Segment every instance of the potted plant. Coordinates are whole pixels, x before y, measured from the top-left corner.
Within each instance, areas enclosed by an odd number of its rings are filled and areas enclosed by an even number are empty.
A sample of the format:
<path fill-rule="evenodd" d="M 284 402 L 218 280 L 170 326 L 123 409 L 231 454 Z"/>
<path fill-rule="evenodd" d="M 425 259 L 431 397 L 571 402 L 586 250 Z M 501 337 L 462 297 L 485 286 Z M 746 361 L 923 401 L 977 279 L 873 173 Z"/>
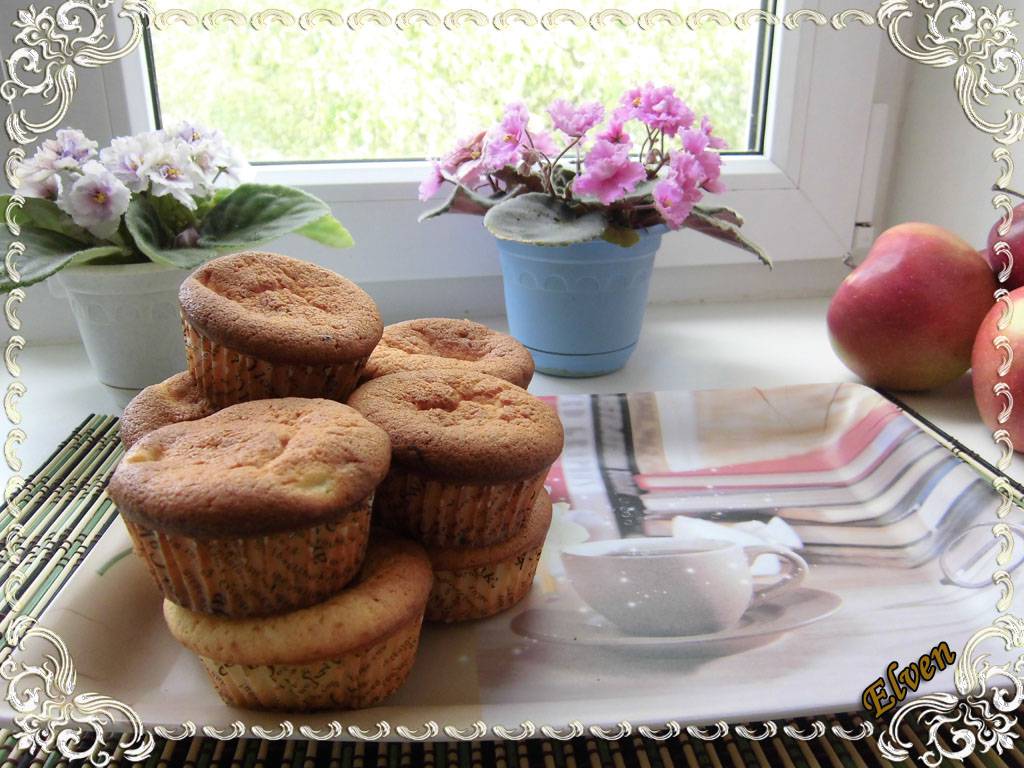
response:
<path fill-rule="evenodd" d="M 450 212 L 482 215 L 485 226 L 497 239 L 502 268 L 507 313 L 512 334 L 531 349 L 539 371 L 562 376 L 593 376 L 617 370 L 625 364 L 639 339 L 654 259 L 664 231 L 689 228 L 749 251 L 770 267 L 772 262 L 762 250 L 741 233 L 742 217 L 731 208 L 701 205 L 704 194 L 722 192 L 720 149 L 726 144 L 714 134 L 707 116 L 700 121 L 671 88 L 648 84 L 625 93 L 602 127 L 606 112 L 600 102 L 575 105 L 559 99 L 547 108 L 555 133 L 530 129 L 527 109 L 520 103 L 509 104 L 499 125 L 468 138 L 432 166 L 431 173 L 420 186 L 420 199 L 429 200 L 447 183 L 453 186 L 443 203 L 421 215 L 422 220 Z"/>
<path fill-rule="evenodd" d="M 17 239 L 25 248 L 13 258 L 20 281 L 3 274 L 0 288 L 4 293 L 55 276 L 54 294 L 68 296 L 90 361 L 101 382 L 116 387 L 141 388 L 185 368 L 177 303 L 178 287 L 189 271 L 216 256 L 250 248 L 293 232 L 334 247 L 349 247 L 353 240 L 321 200 L 291 187 L 245 183 L 249 168 L 218 131 L 185 122 L 174 127 L 115 139 L 102 149 L 78 130 L 60 130 L 17 168 L 21 205 L 11 208 L 18 235 L 2 227 L 5 253 Z M 2 197 L 0 203 L 9 209 L 12 197 Z"/>

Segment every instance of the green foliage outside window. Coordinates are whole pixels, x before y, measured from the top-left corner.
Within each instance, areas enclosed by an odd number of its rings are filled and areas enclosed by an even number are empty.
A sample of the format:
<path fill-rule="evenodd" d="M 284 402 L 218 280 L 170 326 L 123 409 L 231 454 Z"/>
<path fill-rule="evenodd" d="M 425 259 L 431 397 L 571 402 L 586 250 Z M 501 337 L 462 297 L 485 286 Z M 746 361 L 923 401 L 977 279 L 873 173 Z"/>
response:
<path fill-rule="evenodd" d="M 499 121 L 504 104 L 521 98 L 531 110 L 537 127 L 549 124 L 544 109 L 555 97 L 611 103 L 628 88 L 646 81 L 672 85 L 697 114 L 708 114 L 731 150 L 748 151 L 757 44 L 756 24 L 749 31 L 710 28 L 696 31 L 660 24 L 648 30 L 611 24 L 600 30 L 563 24 L 551 31 L 516 24 L 504 30 L 470 24 L 457 30 L 419 25 L 403 30 L 369 24 L 357 30 L 325 24 L 309 31 L 272 24 L 261 31 L 221 24 L 212 31 L 177 24 L 152 36 L 162 114 L 166 124 L 185 118 L 219 128 L 250 161 L 414 159 L 440 155 L 459 137 Z M 490 13 L 510 7 L 525 8 L 539 15 L 566 6 L 588 14 L 610 7 L 607 1 L 582 0 L 498 5 L 415 0 L 354 4 L 334 1 L 196 0 L 186 6 L 199 14 L 228 6 L 247 14 L 273 6 L 297 15 L 314 8 L 329 8 L 345 14 L 372 6 L 394 15 L 412 8 L 431 9 L 440 15 L 469 6 Z M 685 14 L 702 6 L 691 3 L 658 4 Z M 717 3 L 726 12 L 747 9 L 750 3 Z M 171 0 L 158 0 L 156 8 L 186 7 Z"/>

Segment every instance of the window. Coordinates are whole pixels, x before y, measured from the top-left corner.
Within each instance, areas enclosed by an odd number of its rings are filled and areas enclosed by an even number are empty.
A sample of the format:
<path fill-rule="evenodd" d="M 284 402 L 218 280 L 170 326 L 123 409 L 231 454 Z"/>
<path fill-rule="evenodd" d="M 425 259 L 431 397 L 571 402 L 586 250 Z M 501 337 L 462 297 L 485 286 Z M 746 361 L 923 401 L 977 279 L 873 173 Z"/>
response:
<path fill-rule="evenodd" d="M 734 153 L 762 151 L 770 38 L 757 23 L 745 31 L 707 27 L 695 32 L 661 23 L 650 29 L 622 28 L 613 22 L 600 31 L 565 23 L 550 31 L 516 24 L 505 30 L 467 24 L 453 31 L 416 24 L 404 30 L 368 24 L 357 32 L 324 24 L 307 31 L 273 25 L 260 31 L 223 24 L 212 31 L 188 30 L 179 25 L 152 34 L 149 48 L 156 119 L 169 124 L 185 117 L 222 129 L 252 162 L 283 162 L 418 159 L 443 153 L 458 139 L 496 123 L 505 102 L 519 97 L 545 122 L 544 108 L 556 98 L 614 104 L 625 89 L 649 80 L 673 85 L 698 115 L 707 114 Z M 571 5 L 587 15 L 608 8 L 604 0 L 586 0 Z M 438 0 L 423 0 L 415 6 L 443 15 L 452 9 Z M 716 6 L 732 14 L 750 8 L 749 0 L 729 0 Z M 248 0 L 232 6 L 247 14 L 267 7 L 263 0 Z M 661 5 L 684 15 L 702 7 L 694 1 Z M 189 7 L 198 14 L 217 9 L 220 0 L 200 0 Z M 276 4 L 298 16 L 310 6 L 296 1 Z M 383 2 L 378 7 L 395 16 L 409 6 Z M 335 10 L 351 10 L 336 3 Z"/>
<path fill-rule="evenodd" d="M 762 296 L 829 292 L 846 271 L 840 259 L 852 249 L 855 232 L 870 238 L 870 229 L 855 224 L 872 221 L 882 153 L 873 150 L 895 134 L 897 110 L 874 104 L 883 38 L 877 28 L 854 26 L 840 32 L 805 22 L 793 30 L 753 23 L 745 30 L 708 24 L 695 31 L 683 26 L 576 28 L 566 23 L 552 31 L 515 24 L 504 30 L 468 25 L 462 30 L 414 26 L 404 30 L 367 24 L 358 30 L 325 25 L 310 31 L 270 24 L 260 31 L 220 23 L 213 31 L 178 24 L 152 32 L 150 45 L 105 74 L 106 99 L 87 106 L 104 112 L 115 133 L 137 132 L 185 116 L 219 127 L 257 165 L 256 181 L 297 185 L 323 198 L 352 232 L 358 247 L 341 255 L 295 240 L 277 246 L 341 271 L 407 315 L 464 313 L 484 317 L 501 312 L 501 282 L 494 243 L 476 216 L 449 216 L 418 225 L 417 186 L 427 169 L 423 158 L 445 152 L 456 139 L 494 123 L 507 100 L 523 97 L 539 118 L 554 95 L 611 102 L 627 85 L 648 80 L 673 83 L 698 113 L 707 113 L 733 146 L 722 170 L 729 191 L 719 199 L 743 212 L 747 230 L 781 266 L 774 274 L 757 267 L 745 253 L 686 232 L 664 239 L 652 295 L 655 301 L 732 297 L 739 291 Z M 330 7 L 346 15 L 365 8 L 386 9 L 392 17 L 411 8 L 434 8 L 439 15 L 468 6 L 493 13 L 509 7 L 528 8 L 539 16 L 563 7 L 589 14 L 613 5 L 604 0 L 540 0 L 504 4 L 383 0 L 363 4 L 336 0 L 234 0 L 230 7 L 248 13 L 278 6 L 297 16 L 313 8 Z M 841 6 L 824 0 L 768 0 L 779 15 L 805 7 L 832 14 Z M 697 0 L 616 4 L 637 14 L 660 6 L 685 12 L 708 5 Z M 198 15 L 224 5 L 223 0 L 156 0 L 157 10 L 184 6 Z M 698 275 L 691 267 L 742 264 L 741 279 L 723 279 L 718 271 Z M 714 5 L 732 14 L 751 7 L 750 0 L 724 0 Z M 786 261 L 807 261 L 808 267 L 786 269 Z"/>

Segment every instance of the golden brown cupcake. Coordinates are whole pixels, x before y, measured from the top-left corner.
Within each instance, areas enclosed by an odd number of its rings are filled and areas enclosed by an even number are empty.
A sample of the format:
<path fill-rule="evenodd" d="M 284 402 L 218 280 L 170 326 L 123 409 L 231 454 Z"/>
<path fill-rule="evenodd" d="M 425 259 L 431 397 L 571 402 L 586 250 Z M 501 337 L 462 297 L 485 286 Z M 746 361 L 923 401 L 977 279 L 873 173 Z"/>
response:
<path fill-rule="evenodd" d="M 434 548 L 427 551 L 434 571 L 434 585 L 427 605 L 426 618 L 431 621 L 452 622 L 489 617 L 511 608 L 529 594 L 552 516 L 552 504 L 546 492 L 541 491 L 527 516 L 523 527 L 508 540 L 487 547 L 471 548 Z"/>
<path fill-rule="evenodd" d="M 357 384 L 365 361 L 383 334 L 379 311 L 371 298 L 354 283 L 327 269 L 282 255 L 258 252 L 245 252 L 215 259 L 196 270 L 184 281 L 179 292 L 189 371 L 209 401 L 219 407 L 245 401 L 287 396 L 320 397 L 343 401 Z"/>
<path fill-rule="evenodd" d="M 359 576 L 349 587 L 322 603 L 293 612 L 267 618 L 231 619 L 194 612 L 165 599 L 164 616 L 170 632 L 180 643 L 198 655 L 220 696 L 227 704 L 246 708 L 283 710 L 352 709 L 373 706 L 394 692 L 406 679 L 415 658 L 426 601 L 431 589 L 431 568 L 423 549 L 413 542 L 375 533 Z"/>
<path fill-rule="evenodd" d="M 375 495 L 374 522 L 412 536 L 430 547 L 486 546 L 509 538 L 520 530 L 543 485 L 549 466 L 559 457 L 563 442 L 562 426 L 555 411 L 542 401 L 503 379 L 468 371 L 436 370 L 392 374 L 362 384 L 348 403 L 389 434 L 392 450 L 392 467 Z"/>
<path fill-rule="evenodd" d="M 321 601 L 341 589 L 357 573 L 367 546 L 373 491 L 388 469 L 389 448 L 387 435 L 348 406 L 326 400 L 289 398 L 238 404 L 199 420 L 164 426 L 141 438 L 125 455 L 111 479 L 108 489 L 140 554 L 166 598 L 190 609 L 229 616 L 263 615 L 292 610 Z"/>
<path fill-rule="evenodd" d="M 165 425 L 204 418 L 216 410 L 195 384 L 190 373 L 186 371 L 143 389 L 126 406 L 120 421 L 120 437 L 125 448 L 129 448 L 146 434 Z"/>
<path fill-rule="evenodd" d="M 363 374 L 364 380 L 402 371 L 414 371 L 445 368 L 476 371 L 504 379 L 523 388 L 528 387 L 534 372 L 534 362 L 528 350 L 514 338 L 472 321 L 443 318 L 427 318 L 408 321 L 386 326 L 381 340 L 369 359 Z"/>

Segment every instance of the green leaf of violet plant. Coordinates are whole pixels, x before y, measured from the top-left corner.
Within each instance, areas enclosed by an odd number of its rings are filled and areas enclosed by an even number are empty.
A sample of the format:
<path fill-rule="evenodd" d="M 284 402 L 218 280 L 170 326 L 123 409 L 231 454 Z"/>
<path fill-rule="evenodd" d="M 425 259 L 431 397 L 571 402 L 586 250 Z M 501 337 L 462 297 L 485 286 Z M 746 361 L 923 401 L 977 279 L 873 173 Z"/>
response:
<path fill-rule="evenodd" d="M 296 230 L 295 233 L 302 236 L 333 248 L 348 248 L 354 245 L 353 238 L 346 228 L 332 215 L 328 214 Z"/>
<path fill-rule="evenodd" d="M 495 237 L 529 244 L 549 246 L 562 246 L 594 240 L 601 237 L 608 225 L 602 211 L 590 211 L 580 214 L 567 204 L 544 193 L 528 193 L 507 199 L 490 209 L 484 217 L 484 224 Z"/>
<path fill-rule="evenodd" d="M 201 247 L 222 248 L 243 248 L 270 241 L 299 230 L 331 215 L 328 206 L 321 200 L 300 190 L 285 186 L 273 185 L 243 184 L 236 188 L 211 208 L 198 227 L 199 236 L 198 243 Z"/>
<path fill-rule="evenodd" d="M 217 256 L 217 249 L 207 248 L 184 247 L 173 242 L 171 231 L 160 218 L 158 211 L 148 196 L 138 196 L 132 200 L 125 216 L 125 224 L 136 247 L 152 262 L 182 269 L 192 269 Z"/>

